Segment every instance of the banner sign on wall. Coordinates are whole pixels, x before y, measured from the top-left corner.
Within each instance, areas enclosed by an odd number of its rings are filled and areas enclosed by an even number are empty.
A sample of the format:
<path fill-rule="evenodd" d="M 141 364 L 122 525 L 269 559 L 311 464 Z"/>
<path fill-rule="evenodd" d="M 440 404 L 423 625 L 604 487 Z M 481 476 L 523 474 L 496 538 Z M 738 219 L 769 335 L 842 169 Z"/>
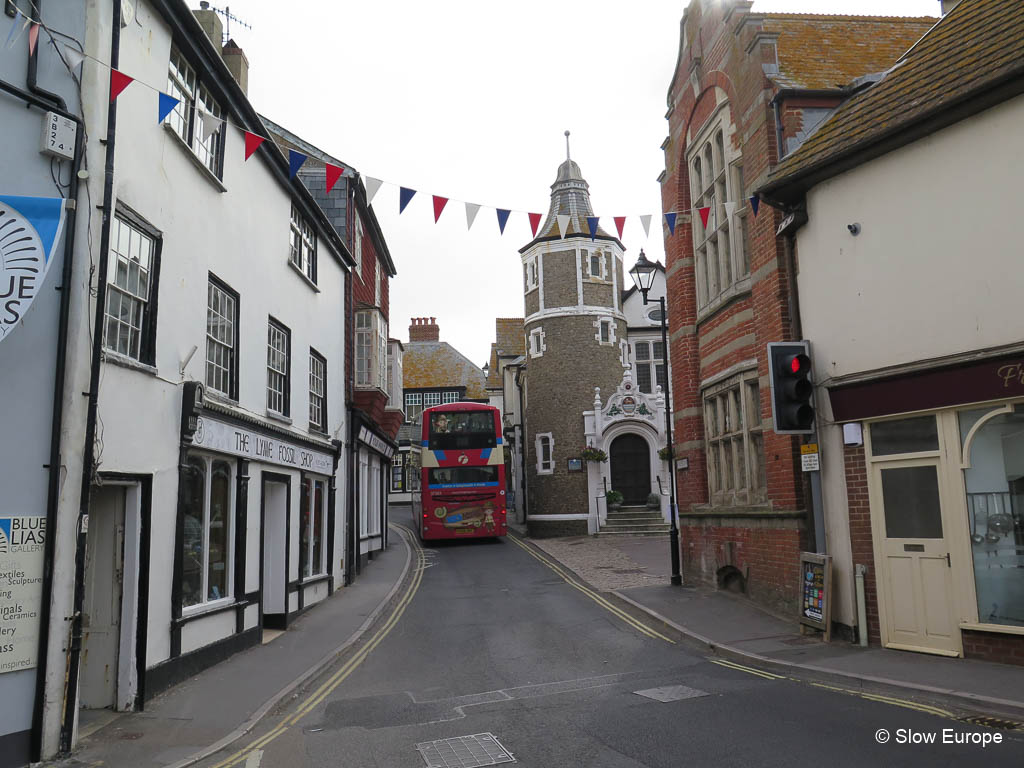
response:
<path fill-rule="evenodd" d="M 206 417 L 200 417 L 191 443 L 197 447 L 235 455 L 248 459 L 326 475 L 333 474 L 333 456 L 329 453 L 313 450 L 242 427 L 229 424 Z"/>
<path fill-rule="evenodd" d="M 46 518 L 42 516 L 0 516 L 0 674 L 36 667 L 37 661 L 40 615 L 43 596 L 42 592 Z"/>
<path fill-rule="evenodd" d="M 59 239 L 64 220 L 64 200 L 60 198 L 46 198 L 0 195 L 0 344 L 6 339 L 25 316 L 35 298 L 39 295 Z"/>

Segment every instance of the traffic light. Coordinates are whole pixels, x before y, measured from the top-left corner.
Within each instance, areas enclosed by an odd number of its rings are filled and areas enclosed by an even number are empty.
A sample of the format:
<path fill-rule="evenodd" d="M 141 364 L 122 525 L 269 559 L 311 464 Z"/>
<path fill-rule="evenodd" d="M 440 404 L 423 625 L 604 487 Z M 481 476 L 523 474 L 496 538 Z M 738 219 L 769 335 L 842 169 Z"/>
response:
<path fill-rule="evenodd" d="M 767 345 L 774 431 L 780 434 L 807 434 L 813 432 L 814 410 L 811 404 L 813 387 L 810 377 L 811 362 L 808 341 L 801 342 L 771 343 Z"/>

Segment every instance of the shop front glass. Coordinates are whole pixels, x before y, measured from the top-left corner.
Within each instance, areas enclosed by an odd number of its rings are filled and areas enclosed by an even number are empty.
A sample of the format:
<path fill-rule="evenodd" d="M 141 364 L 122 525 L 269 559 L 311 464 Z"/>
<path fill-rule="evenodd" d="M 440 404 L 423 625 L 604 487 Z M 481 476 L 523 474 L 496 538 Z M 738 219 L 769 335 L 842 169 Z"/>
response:
<path fill-rule="evenodd" d="M 1024 627 L 1024 404 L 1019 404 L 1012 410 L 986 408 L 964 411 L 959 414 L 960 436 L 971 468 L 964 470 L 968 518 L 979 619 L 983 623 Z M 972 427 L 983 421 L 967 446 L 967 441 Z"/>

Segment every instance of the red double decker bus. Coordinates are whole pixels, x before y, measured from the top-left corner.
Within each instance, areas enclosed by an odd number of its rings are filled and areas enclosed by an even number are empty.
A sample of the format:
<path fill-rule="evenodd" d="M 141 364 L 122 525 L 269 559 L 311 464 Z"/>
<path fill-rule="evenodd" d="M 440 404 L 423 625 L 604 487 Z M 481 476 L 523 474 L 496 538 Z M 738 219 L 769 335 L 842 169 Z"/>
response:
<path fill-rule="evenodd" d="M 504 536 L 506 532 L 506 486 L 500 410 L 488 405 L 460 402 L 424 409 L 422 417 L 421 480 L 419 493 L 413 493 L 413 509 L 422 540 Z"/>

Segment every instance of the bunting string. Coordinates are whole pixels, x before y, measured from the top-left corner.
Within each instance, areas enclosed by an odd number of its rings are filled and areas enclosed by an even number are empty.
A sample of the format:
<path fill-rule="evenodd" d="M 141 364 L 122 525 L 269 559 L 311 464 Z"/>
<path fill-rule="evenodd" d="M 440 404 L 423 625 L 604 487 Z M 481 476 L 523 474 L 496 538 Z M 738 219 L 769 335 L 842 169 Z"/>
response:
<path fill-rule="evenodd" d="M 114 68 L 99 59 L 64 45 L 63 52 L 66 65 L 72 72 L 87 59 L 110 71 L 110 101 L 114 102 L 131 84 L 136 83 L 158 94 L 157 123 L 163 123 L 179 104 L 180 99 Z M 269 138 L 222 117 L 197 108 L 196 114 L 205 140 L 230 124 L 244 134 L 244 160 L 248 161 Z M 682 215 L 685 223 L 693 222 L 692 212 L 696 211 L 703 226 L 706 230 L 712 215 L 711 206 L 695 206 L 688 209 L 663 212 L 661 216 L 670 236 L 674 236 Z M 399 214 L 403 214 L 419 190 L 364 175 L 367 203 L 371 204 L 383 185 L 397 186 L 399 190 Z M 29 50 L 35 49 L 40 28 L 46 31 L 53 46 L 57 48 L 58 44 L 48 28 L 25 17 L 24 24 L 19 25 L 17 16 L 25 16 L 16 10 L 15 22 L 3 47 L 10 48 L 29 25 Z M 471 230 L 482 204 L 431 194 L 435 224 L 439 220 L 448 203 L 454 200 L 465 204 L 467 230 Z M 512 213 L 526 214 L 532 234 L 536 235 L 544 214 L 540 212 L 490 206 L 495 208 L 499 232 L 503 234 Z M 294 179 L 308 158 L 304 153 L 288 149 L 289 179 Z M 326 191 L 330 192 L 345 171 L 343 167 L 324 162 Z M 714 214 L 716 222 L 719 207 L 724 208 L 726 220 L 732 221 L 740 201 L 723 201 L 716 204 Z M 555 218 L 560 238 L 566 238 L 571 216 L 559 213 Z M 587 216 L 586 223 L 591 240 L 595 241 L 601 216 Z M 623 237 L 627 216 L 621 215 L 612 217 L 619 239 Z M 650 237 L 651 214 L 638 215 L 646 239 Z M 750 196 L 743 204 L 749 204 L 752 215 L 757 218 L 760 201 L 756 196 Z"/>

